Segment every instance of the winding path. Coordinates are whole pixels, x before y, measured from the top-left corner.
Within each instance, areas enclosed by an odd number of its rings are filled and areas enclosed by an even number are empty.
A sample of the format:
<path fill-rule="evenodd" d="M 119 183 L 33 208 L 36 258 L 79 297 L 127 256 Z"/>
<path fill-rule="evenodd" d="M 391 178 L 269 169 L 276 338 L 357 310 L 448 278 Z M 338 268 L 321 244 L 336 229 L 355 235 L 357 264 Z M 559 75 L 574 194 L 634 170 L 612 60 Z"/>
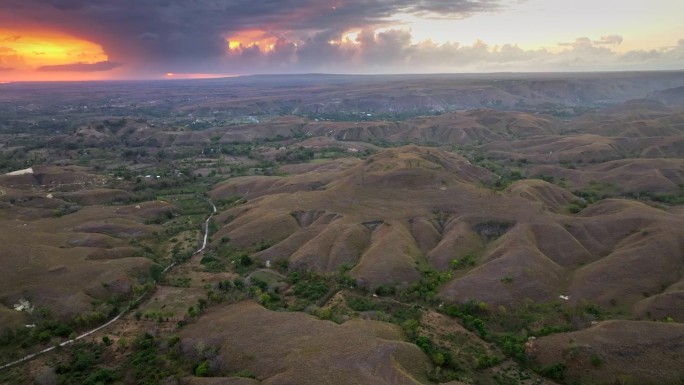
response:
<path fill-rule="evenodd" d="M 72 339 L 62 342 L 59 344 L 28 355 L 15 361 L 0 366 L 0 370 L 28 361 L 38 356 L 56 349 L 56 348 L 66 346 L 97 332 L 109 326 L 119 320 L 124 314 L 130 310 L 129 306 L 119 314 L 104 324 L 98 327 L 88 331 Z M 193 253 L 193 255 L 197 255 L 205 250 L 208 242 L 209 223 L 211 219 L 216 213 L 217 209 L 214 203 L 210 200 L 208 200 L 212 207 L 212 212 L 205 221 L 203 225 L 204 236 L 200 248 Z M 162 274 L 164 274 L 177 264 L 173 262 L 163 270 Z M 134 301 L 134 303 L 140 302 L 149 292 L 145 292 Z"/>
<path fill-rule="evenodd" d="M 209 226 L 209 222 L 216 213 L 217 209 L 213 202 L 210 199 L 209 202 L 212 206 L 212 212 L 209 216 L 205 221 L 203 225 L 204 234 L 202 242 L 200 248 L 193 253 L 192 256 L 196 255 L 204 251 L 206 247 L 208 240 Z M 177 263 L 174 261 L 161 272 L 164 274 L 169 270 L 174 267 Z"/>

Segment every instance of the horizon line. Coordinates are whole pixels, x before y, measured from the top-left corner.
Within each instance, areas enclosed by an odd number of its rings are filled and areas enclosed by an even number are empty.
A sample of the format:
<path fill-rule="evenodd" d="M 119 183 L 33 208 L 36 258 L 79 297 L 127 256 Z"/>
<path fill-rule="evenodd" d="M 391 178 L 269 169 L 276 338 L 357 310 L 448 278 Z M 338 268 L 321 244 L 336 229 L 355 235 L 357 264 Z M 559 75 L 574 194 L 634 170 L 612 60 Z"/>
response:
<path fill-rule="evenodd" d="M 673 73 L 684 72 L 684 68 L 680 69 L 627 70 L 555 71 L 508 71 L 486 72 L 445 72 L 423 73 L 418 72 L 394 73 L 336 73 L 314 72 L 290 73 L 261 73 L 234 75 L 218 74 L 214 77 L 191 78 L 173 77 L 126 78 L 112 79 L 65 80 L 0 80 L 0 85 L 7 84 L 48 83 L 96 83 L 119 82 L 167 82 L 217 80 L 256 77 L 282 77 L 305 76 L 323 76 L 340 77 L 344 76 L 359 77 L 404 76 L 485 76 L 508 75 L 575 75 L 608 74 L 651 73 Z"/>

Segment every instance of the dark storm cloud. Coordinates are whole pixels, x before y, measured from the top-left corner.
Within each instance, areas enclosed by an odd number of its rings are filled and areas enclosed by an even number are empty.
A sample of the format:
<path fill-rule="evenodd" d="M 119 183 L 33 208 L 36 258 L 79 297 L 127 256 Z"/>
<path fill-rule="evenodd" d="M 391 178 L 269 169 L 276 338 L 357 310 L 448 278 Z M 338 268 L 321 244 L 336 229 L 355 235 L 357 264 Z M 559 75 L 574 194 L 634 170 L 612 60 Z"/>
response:
<path fill-rule="evenodd" d="M 142 40 L 153 41 L 159 39 L 159 35 L 158 35 L 154 33 L 146 32 L 139 35 L 139 39 Z"/>
<path fill-rule="evenodd" d="M 492 11 L 501 8 L 501 2 L 492 0 L 478 1 L 464 1 L 435 0 L 431 1 L 421 1 L 407 2 L 407 12 L 425 14 L 443 17 L 444 16 L 465 16 L 477 12 Z"/>
<path fill-rule="evenodd" d="M 105 61 L 94 63 L 77 63 L 58 65 L 54 65 L 42 66 L 37 69 L 39 71 L 81 72 L 93 72 L 108 71 L 121 66 L 120 63 Z"/>
<path fill-rule="evenodd" d="M 399 30 L 392 30 L 378 33 L 377 36 L 372 30 L 366 30 L 361 33 L 358 40 L 361 44 L 361 50 L 364 62 L 379 66 L 395 63 L 399 62 L 408 57 L 416 48 L 412 43 L 412 37 L 409 31 Z"/>
<path fill-rule="evenodd" d="M 0 4 L 0 25 L 12 28 L 27 27 L 56 29 L 101 44 L 111 59 L 138 67 L 148 64 L 152 69 L 164 64 L 170 70 L 206 70 L 214 67 L 217 59 L 225 56 L 227 52 L 226 38 L 243 30 L 261 30 L 290 42 L 302 42 L 336 38 L 349 29 L 371 28 L 387 24 L 389 18 L 398 13 L 430 13 L 446 15 L 462 15 L 498 9 L 504 0 L 426 0 L 418 1 L 396 0 L 194 0 L 2 0 Z M 388 41 L 388 45 L 396 43 Z"/>
<path fill-rule="evenodd" d="M 92 64 L 77 63 L 59 66 L 43 67 L 41 71 L 107 71 L 122 63 L 119 72 L 138 77 L 155 76 L 167 72 L 209 73 L 220 74 L 328 72 L 349 73 L 384 72 L 430 72 L 510 70 L 634 69 L 641 63 L 649 63 L 650 68 L 679 69 L 684 56 L 684 41 L 677 46 L 621 53 L 614 50 L 623 40 L 620 35 L 585 37 L 561 44 L 558 51 L 526 50 L 514 45 L 492 46 L 479 41 L 466 46 L 455 41 L 439 44 L 428 41 L 416 42 L 397 15 L 410 14 L 422 16 L 459 18 L 480 12 L 499 12 L 524 0 L 256 0 L 0 0 L 0 27 L 17 31 L 4 45 L 9 45 L 26 30 L 58 30 L 101 45 L 110 61 Z M 0 67 L 23 69 L 28 68 L 22 57 L 2 46 L 0 41 Z M 236 49 L 229 49 L 227 40 L 239 40 L 240 36 L 260 41 L 258 46 L 249 41 Z M 341 38 L 348 31 L 359 32 L 353 43 Z"/>

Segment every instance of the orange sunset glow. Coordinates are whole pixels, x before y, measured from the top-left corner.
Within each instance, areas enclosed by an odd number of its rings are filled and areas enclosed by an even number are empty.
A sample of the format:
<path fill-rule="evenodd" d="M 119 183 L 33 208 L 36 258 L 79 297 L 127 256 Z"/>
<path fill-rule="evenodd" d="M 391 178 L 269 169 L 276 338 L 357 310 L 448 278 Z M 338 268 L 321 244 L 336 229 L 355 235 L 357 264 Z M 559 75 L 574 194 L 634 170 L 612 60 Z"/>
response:
<path fill-rule="evenodd" d="M 0 31 L 0 39 L 4 48 L 11 50 L 28 66 L 35 67 L 50 65 L 68 64 L 75 62 L 93 63 L 109 59 L 100 46 L 94 43 L 82 40 L 66 35 L 54 32 Z"/>
<path fill-rule="evenodd" d="M 272 51 L 278 39 L 275 36 L 271 35 L 264 31 L 258 30 L 246 30 L 230 36 L 226 38 L 230 49 L 233 50 L 237 50 L 241 48 L 245 48 L 257 46 L 264 51 Z"/>
<path fill-rule="evenodd" d="M 41 68 L 78 63 L 89 64 L 108 61 L 108 57 L 103 51 L 102 47 L 95 43 L 73 37 L 59 32 L 39 31 L 26 31 L 0 30 L 0 51 L 3 55 L 2 67 L 8 72 L 12 72 L 12 78 L 7 80 L 61 80 L 98 79 L 107 77 L 94 74 L 90 76 L 85 76 L 77 71 L 69 71 L 72 73 L 49 73 L 53 71 L 40 71 Z"/>

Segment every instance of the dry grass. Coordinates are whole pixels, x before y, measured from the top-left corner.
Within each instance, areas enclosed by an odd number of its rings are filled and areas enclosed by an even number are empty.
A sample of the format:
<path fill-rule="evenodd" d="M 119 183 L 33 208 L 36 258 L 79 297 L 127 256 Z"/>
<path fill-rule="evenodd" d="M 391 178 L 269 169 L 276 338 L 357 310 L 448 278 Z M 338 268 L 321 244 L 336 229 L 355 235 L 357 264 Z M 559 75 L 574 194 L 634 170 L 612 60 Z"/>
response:
<path fill-rule="evenodd" d="M 679 193 L 680 185 L 684 184 L 684 160 L 680 159 L 623 159 L 592 165 L 575 165 L 572 169 L 565 167 L 550 165 L 537 166 L 532 169 L 530 174 L 536 176 L 550 176 L 558 180 L 564 180 L 571 188 L 580 189 L 591 188 L 592 184 L 598 184 L 620 186 L 623 193 Z"/>
<path fill-rule="evenodd" d="M 249 196 L 257 197 L 218 216 L 222 227 L 216 238 L 226 235 L 236 244 L 250 246 L 265 241 L 270 247 L 254 256 L 263 261 L 288 259 L 292 267 L 322 272 L 333 271 L 343 264 L 356 264 L 350 274 L 366 287 L 416 282 L 420 278 L 418 266 L 426 263 L 441 271 L 451 269 L 452 260 L 474 255 L 475 267 L 458 271 L 442 289 L 440 296 L 445 302 L 462 302 L 473 299 L 508 305 L 529 299 L 545 302 L 569 294 L 573 303 L 585 300 L 605 306 L 616 306 L 628 312 L 631 306 L 647 297 L 661 293 L 681 279 L 682 249 L 680 229 L 684 222 L 681 210 L 665 211 L 629 200 L 606 200 L 591 206 L 574 215 L 566 209 L 577 197 L 560 187 L 538 180 L 523 180 L 498 193 L 479 186 L 492 178 L 488 171 L 467 163 L 463 158 L 437 149 L 408 146 L 383 151 L 363 161 L 336 161 L 302 170 L 302 174 L 285 177 L 259 177 L 259 184 L 249 181 Z M 236 179 L 217 188 L 211 194 L 216 198 L 242 191 L 247 179 Z M 301 186 L 300 181 L 320 184 L 315 191 L 298 188 L 296 192 L 285 194 L 271 186 Z M 678 314 L 673 301 L 660 300 L 658 304 L 672 305 L 656 312 Z"/>
<path fill-rule="evenodd" d="M 303 384 L 421 384 L 426 380 L 422 376 L 428 368 L 428 360 L 416 346 L 402 341 L 402 333 L 398 327 L 385 323 L 355 319 L 340 325 L 327 321 L 322 321 L 301 313 L 289 313 L 269 311 L 252 302 L 243 302 L 232 305 L 220 305 L 199 319 L 197 323 L 189 325 L 181 331 L 183 351 L 191 357 L 203 359 L 199 347 L 204 346 L 217 350 L 215 376 L 221 376 L 231 371 L 246 370 L 255 374 L 257 379 L 268 384 L 292 383 Z"/>
<path fill-rule="evenodd" d="M 114 296 L 127 296 L 140 279 L 147 277 L 152 260 L 133 256 L 141 249 L 129 243 L 133 240 L 144 240 L 160 230 L 157 226 L 145 225 L 146 221 L 170 210 L 172 206 L 162 202 L 148 202 L 127 206 L 102 206 L 97 203 L 128 195 L 123 192 L 98 189 L 101 178 L 95 178 L 80 167 L 37 167 L 30 185 L 17 186 L 28 190 L 21 190 L 3 185 L 4 194 L 1 198 L 5 204 L 0 220 L 0 242 L 3 246 L 3 268 L 0 272 L 0 300 L 3 309 L 0 313 L 3 326 L 15 326 L 20 323 L 31 323 L 30 317 L 8 309 L 21 298 L 27 298 L 37 307 L 46 307 L 57 317 L 68 318 L 92 309 L 92 301 L 106 301 Z M 81 197 L 80 203 L 87 206 L 75 206 L 75 212 L 66 211 L 55 216 L 57 210 L 69 204 L 59 197 L 67 195 Z M 0 183 L 14 183 L 14 179 L 1 178 Z M 62 192 L 81 188 L 87 189 L 79 192 Z M 47 197 L 54 190 L 53 197 Z M 96 189 L 87 190 L 89 186 Z"/>
<path fill-rule="evenodd" d="M 681 364 L 684 360 L 684 325 L 648 322 L 622 321 L 607 321 L 578 332 L 559 334 L 541 338 L 535 341 L 531 350 L 532 355 L 543 367 L 560 363 L 566 366 L 565 377 L 568 382 L 576 381 L 580 383 L 605 384 L 623 383 L 628 384 L 677 384 L 684 375 L 684 368 Z"/>

